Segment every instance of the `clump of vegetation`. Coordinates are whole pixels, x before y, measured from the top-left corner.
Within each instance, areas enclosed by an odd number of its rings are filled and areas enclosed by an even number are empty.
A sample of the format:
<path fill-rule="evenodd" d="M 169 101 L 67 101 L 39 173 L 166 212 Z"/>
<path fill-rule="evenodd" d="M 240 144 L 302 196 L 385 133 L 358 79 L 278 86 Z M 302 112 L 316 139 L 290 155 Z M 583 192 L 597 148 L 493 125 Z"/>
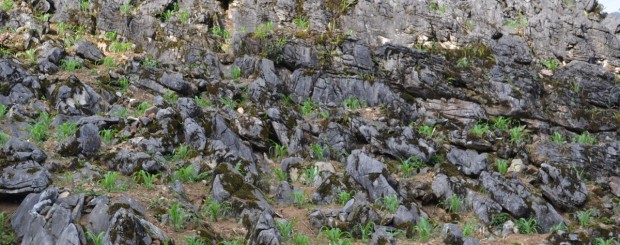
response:
<path fill-rule="evenodd" d="M 214 35 L 219 36 L 225 39 L 228 39 L 230 36 L 229 32 L 217 25 L 216 25 L 209 31 Z"/>
<path fill-rule="evenodd" d="M 526 219 L 524 218 L 519 218 L 521 219 L 517 220 L 516 225 L 518 229 L 520 234 L 534 234 L 538 232 L 538 224 L 535 218 Z"/>
<path fill-rule="evenodd" d="M 4 1 L 0 2 L 0 9 L 6 12 L 12 10 L 15 4 L 13 0 L 2 0 Z"/>
<path fill-rule="evenodd" d="M 187 216 L 184 209 L 181 207 L 179 203 L 175 202 L 167 212 L 169 221 L 175 230 L 175 231 L 179 231 L 183 229 L 184 229 L 184 225 L 186 217 Z"/>
<path fill-rule="evenodd" d="M 199 180 L 206 178 L 206 173 L 200 174 L 198 170 L 193 167 L 192 165 L 188 165 L 188 166 L 177 169 L 173 174 L 173 178 L 180 181 L 184 183 L 200 181 Z"/>
<path fill-rule="evenodd" d="M 418 133 L 422 136 L 426 138 L 432 138 L 435 132 L 435 127 L 433 126 L 424 124 L 418 127 Z"/>
<path fill-rule="evenodd" d="M 517 126 L 519 127 L 514 127 L 509 130 L 510 140 L 512 143 L 519 144 L 523 142 L 525 135 L 525 126 Z"/>
<path fill-rule="evenodd" d="M 9 222 L 10 222 L 9 217 L 6 212 L 0 212 L 0 245 L 10 245 L 17 244 L 17 238 L 15 233 L 11 230 Z"/>
<path fill-rule="evenodd" d="M 99 182 L 102 188 L 109 192 L 116 191 L 122 191 L 126 189 L 124 184 L 120 183 L 119 184 L 120 179 L 120 175 L 118 172 L 112 171 L 108 171 L 110 172 L 105 173 L 103 177 Z"/>
<path fill-rule="evenodd" d="M 422 241 L 427 241 L 430 239 L 433 232 L 433 226 L 430 221 L 423 217 L 420 217 L 419 221 L 418 222 L 413 228 L 414 232 L 417 234 L 419 240 Z"/>
<path fill-rule="evenodd" d="M 223 97 L 221 98 L 220 99 L 220 103 L 226 107 L 227 107 L 233 110 L 237 108 L 238 106 L 238 105 L 237 101 L 234 100 L 229 98 Z"/>
<path fill-rule="evenodd" d="M 565 142 L 565 138 L 562 134 L 558 132 L 554 132 L 552 135 L 552 142 L 556 144 L 561 144 Z"/>
<path fill-rule="evenodd" d="M 126 15 L 131 11 L 132 7 L 132 6 L 130 2 L 132 1 L 127 1 L 127 2 L 122 4 L 119 8 L 119 10 L 122 14 Z"/>
<path fill-rule="evenodd" d="M 391 213 L 395 213 L 400 205 L 400 201 L 398 197 L 399 196 L 395 194 L 393 195 L 389 195 L 383 196 L 381 200 L 382 200 L 383 205 L 386 210 L 387 211 Z"/>
<path fill-rule="evenodd" d="M 330 245 L 334 244 L 343 244 L 343 241 L 347 241 L 349 242 L 345 244 L 352 244 L 352 241 L 349 233 L 345 232 L 338 228 L 325 228 L 321 231 L 328 240 L 330 244 Z"/>
<path fill-rule="evenodd" d="M 469 219 L 465 224 L 463 228 L 463 237 L 469 237 L 473 236 L 474 230 L 477 229 L 478 225 L 474 223 L 474 221 L 473 219 Z"/>
<path fill-rule="evenodd" d="M 307 236 L 303 234 L 297 233 L 299 234 L 295 234 L 293 238 L 293 244 L 298 245 L 310 245 L 310 238 Z"/>
<path fill-rule="evenodd" d="M 49 134 L 48 132 L 49 130 L 49 125 L 51 121 L 51 119 L 50 115 L 46 112 L 41 112 L 38 117 L 34 125 L 30 126 L 29 129 L 30 134 L 33 139 L 37 142 L 41 142 L 47 139 Z"/>
<path fill-rule="evenodd" d="M 142 116 L 146 111 L 146 110 L 152 106 L 150 103 L 146 102 L 141 102 L 137 107 L 134 113 L 135 113 L 135 116 Z"/>
<path fill-rule="evenodd" d="M 67 71 L 69 72 L 74 71 L 77 69 L 79 69 L 83 66 L 82 65 L 79 61 L 75 60 L 68 59 L 64 59 L 60 61 L 61 67 L 62 70 Z"/>
<path fill-rule="evenodd" d="M 428 8 L 431 12 L 438 13 L 445 13 L 447 8 L 446 4 L 443 4 L 439 5 L 439 4 L 435 2 L 431 2 L 428 4 Z"/>
<path fill-rule="evenodd" d="M 575 213 L 575 215 L 581 227 L 585 228 L 589 227 L 592 223 L 592 217 L 596 212 L 598 210 L 594 209 L 590 209 L 583 211 L 579 211 Z"/>
<path fill-rule="evenodd" d="M 7 113 L 8 109 L 4 104 L 0 104 L 0 119 L 4 119 Z"/>
<path fill-rule="evenodd" d="M 509 118 L 501 116 L 500 116 L 493 119 L 493 128 L 498 129 L 504 131 L 508 131 L 509 127 L 512 123 L 512 120 Z"/>
<path fill-rule="evenodd" d="M 500 214 L 496 214 L 492 215 L 491 225 L 494 227 L 498 227 L 501 226 L 510 219 L 510 215 L 506 213 L 498 213 Z"/>
<path fill-rule="evenodd" d="M 134 180 L 136 183 L 140 183 L 144 185 L 146 188 L 151 189 L 154 187 L 154 183 L 156 179 L 161 175 L 159 174 L 152 174 L 143 170 L 138 171 L 134 176 Z"/>
<path fill-rule="evenodd" d="M 75 122 L 70 122 L 68 121 L 61 124 L 57 127 L 57 131 L 56 134 L 58 141 L 63 141 L 77 132 L 77 123 Z"/>
<path fill-rule="evenodd" d="M 258 26 L 255 31 L 254 34 L 255 37 L 260 39 L 264 39 L 268 36 L 269 36 L 274 27 L 272 22 L 266 22 L 268 23 L 264 23 Z"/>
<path fill-rule="evenodd" d="M 344 206 L 344 205 L 352 199 L 352 194 L 349 192 L 345 190 L 340 190 L 337 195 L 337 199 L 339 204 Z"/>
<path fill-rule="evenodd" d="M 555 70 L 560 67 L 561 63 L 558 60 L 554 59 L 550 59 L 546 60 L 541 60 L 540 63 L 546 68 L 550 70 Z"/>
<path fill-rule="evenodd" d="M 126 52 L 130 49 L 132 48 L 133 44 L 129 42 L 119 42 L 115 41 L 111 43 L 109 47 L 109 51 L 117 53 L 122 53 Z"/>
<path fill-rule="evenodd" d="M 271 142 L 273 143 L 273 147 L 272 145 L 271 149 L 273 151 L 273 155 L 275 159 L 279 160 L 283 159 L 287 154 L 288 156 L 288 149 L 285 145 L 281 145 L 275 142 Z"/>
<path fill-rule="evenodd" d="M 325 160 L 325 156 L 326 148 L 328 148 L 315 143 L 314 143 L 312 144 L 311 145 L 311 150 L 312 148 L 314 158 L 318 160 L 319 161 L 323 161 Z"/>
<path fill-rule="evenodd" d="M 284 241 L 289 241 L 292 237 L 293 239 L 294 225 L 294 221 L 280 220 L 276 222 L 276 227 L 279 231 Z"/>
<path fill-rule="evenodd" d="M 509 166 L 508 163 L 508 161 L 503 159 L 497 159 L 495 165 L 499 173 L 502 175 L 506 174 Z"/>
<path fill-rule="evenodd" d="M 232 209 L 231 205 L 225 202 L 219 202 L 211 198 L 205 199 L 205 200 L 201 210 L 201 215 L 209 217 L 213 221 L 218 221 L 218 217 L 224 216 L 228 214 Z"/>
<path fill-rule="evenodd" d="M 103 245 L 104 243 L 103 239 L 104 239 L 105 232 L 102 232 L 98 234 L 96 234 L 90 231 L 88 231 L 87 230 L 86 235 L 91 242 L 95 245 Z"/>
<path fill-rule="evenodd" d="M 347 109 L 352 110 L 357 110 L 366 107 L 366 102 L 353 96 L 349 96 L 348 98 L 342 101 L 342 103 Z"/>
<path fill-rule="evenodd" d="M 416 156 L 412 156 L 408 158 L 400 161 L 400 170 L 402 171 L 402 175 L 405 177 L 411 176 L 413 170 L 425 167 L 425 163 L 418 157 Z"/>
<path fill-rule="evenodd" d="M 482 138 L 490 129 L 489 125 L 485 123 L 476 123 L 472 129 L 469 131 L 477 137 L 480 138 Z"/>
<path fill-rule="evenodd" d="M 304 170 L 304 180 L 305 184 L 309 186 L 313 185 L 316 178 L 319 174 L 319 168 L 316 166 L 311 166 Z"/>
<path fill-rule="evenodd" d="M 305 203 L 305 192 L 302 190 L 298 190 L 300 191 L 294 191 L 292 192 L 294 199 L 294 204 L 298 207 L 302 207 Z"/>
<path fill-rule="evenodd" d="M 109 145 L 112 141 L 113 140 L 115 135 L 117 132 L 117 130 L 109 129 L 103 129 L 105 130 L 101 130 L 100 133 L 101 138 L 104 143 L 104 144 Z"/>
<path fill-rule="evenodd" d="M 298 27 L 303 30 L 305 30 L 309 28 L 309 22 L 307 17 L 296 17 L 293 21 L 294 24 Z"/>
<path fill-rule="evenodd" d="M 302 103 L 301 108 L 302 115 L 305 117 L 308 116 L 317 109 L 317 106 L 315 102 L 314 103 L 311 99 L 307 99 Z"/>
<path fill-rule="evenodd" d="M 235 67 L 231 69 L 230 74 L 234 81 L 237 82 L 240 80 L 242 73 L 241 68 L 239 67 Z"/>
<path fill-rule="evenodd" d="M 197 96 L 195 96 L 194 99 L 195 103 L 200 107 L 204 109 L 213 106 L 213 102 L 211 100 L 202 98 Z"/>
<path fill-rule="evenodd" d="M 179 10 L 179 6 L 178 3 L 173 3 L 172 8 L 170 9 L 165 10 L 161 15 L 162 20 L 165 22 L 169 21 L 174 14 Z"/>
<path fill-rule="evenodd" d="M 462 211 L 464 206 L 465 202 L 462 198 L 455 194 L 453 194 L 448 199 L 443 201 L 443 205 L 446 210 L 451 213 L 458 213 Z"/>
<path fill-rule="evenodd" d="M 504 22 L 504 26 L 509 28 L 512 29 L 523 29 L 527 27 L 527 18 L 526 18 L 521 14 L 520 13 L 516 19 L 509 19 Z"/>
<path fill-rule="evenodd" d="M 596 138 L 587 131 L 585 131 L 578 135 L 573 138 L 573 142 L 575 142 L 581 144 L 586 144 L 591 145 L 596 144 L 597 140 Z"/>

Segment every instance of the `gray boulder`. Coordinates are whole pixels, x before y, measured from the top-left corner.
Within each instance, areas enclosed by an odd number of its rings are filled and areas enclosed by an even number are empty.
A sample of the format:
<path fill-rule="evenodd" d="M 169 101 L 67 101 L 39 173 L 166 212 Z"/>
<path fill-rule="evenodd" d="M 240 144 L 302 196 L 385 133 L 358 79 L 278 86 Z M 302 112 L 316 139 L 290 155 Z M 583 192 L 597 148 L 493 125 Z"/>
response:
<path fill-rule="evenodd" d="M 77 55 L 85 59 L 89 60 L 93 62 L 99 62 L 105 57 L 102 51 L 98 49 L 95 45 L 88 41 L 84 40 L 77 42 L 76 45 L 76 49 L 75 51 Z"/>
<path fill-rule="evenodd" d="M 390 185 L 390 181 L 388 180 L 389 172 L 383 163 L 369 156 L 365 153 L 355 149 L 347 159 L 346 175 L 351 177 L 358 184 L 362 186 L 363 190 L 367 193 L 370 200 L 374 201 L 385 196 L 397 195 L 396 189 Z"/>
<path fill-rule="evenodd" d="M 557 167 L 547 164 L 541 164 L 538 174 L 539 179 L 541 182 L 541 189 L 544 196 L 556 207 L 567 210 L 571 210 L 581 206 L 587 201 L 588 191 L 586 186 L 578 177 L 576 173 L 564 167 Z"/>
<path fill-rule="evenodd" d="M 486 153 L 480 154 L 473 150 L 463 150 L 456 148 L 452 148 L 448 154 L 447 153 L 447 158 L 452 164 L 456 165 L 459 170 L 464 174 L 468 176 L 477 176 L 483 171 L 488 170 L 489 166 Z"/>

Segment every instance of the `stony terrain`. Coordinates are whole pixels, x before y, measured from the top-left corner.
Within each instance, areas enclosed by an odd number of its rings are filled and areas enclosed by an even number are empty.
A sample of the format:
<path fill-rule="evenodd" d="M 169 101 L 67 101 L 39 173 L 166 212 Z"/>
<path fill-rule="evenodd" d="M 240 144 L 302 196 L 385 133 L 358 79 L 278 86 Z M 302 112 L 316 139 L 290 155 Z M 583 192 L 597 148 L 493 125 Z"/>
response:
<path fill-rule="evenodd" d="M 457 244 L 619 244 L 620 238 L 620 18 L 607 14 L 596 0 L 556 0 L 534 1 L 508 0 L 152 0 L 0 0 L 0 144 L 0 244 Z"/>

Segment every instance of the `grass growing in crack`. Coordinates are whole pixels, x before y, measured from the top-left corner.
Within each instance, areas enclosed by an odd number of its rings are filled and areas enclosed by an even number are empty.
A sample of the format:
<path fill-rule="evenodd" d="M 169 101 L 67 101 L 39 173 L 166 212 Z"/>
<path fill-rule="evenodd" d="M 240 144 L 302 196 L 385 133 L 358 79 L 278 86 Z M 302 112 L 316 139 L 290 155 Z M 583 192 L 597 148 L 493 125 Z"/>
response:
<path fill-rule="evenodd" d="M 592 136 L 588 131 L 585 131 L 578 135 L 573 138 L 573 142 L 581 144 L 586 144 L 591 145 L 596 144 L 597 140 L 596 137 Z"/>
<path fill-rule="evenodd" d="M 240 80 L 242 73 L 241 68 L 239 67 L 235 67 L 230 70 L 230 75 L 233 79 L 234 81 L 238 82 Z"/>
<path fill-rule="evenodd" d="M 101 62 L 103 65 L 105 67 L 109 69 L 113 68 L 117 68 L 119 65 L 119 64 L 114 58 L 110 57 L 104 57 Z"/>
<path fill-rule="evenodd" d="M 220 103 L 226 107 L 231 108 L 229 109 L 235 110 L 237 108 L 238 104 L 235 100 L 228 98 L 223 97 L 221 98 L 220 99 Z"/>
<path fill-rule="evenodd" d="M 231 211 L 232 207 L 227 203 L 223 202 L 219 202 L 211 198 L 207 198 L 209 199 L 205 199 L 204 203 L 201 209 L 201 214 L 204 216 L 208 217 L 213 221 L 218 221 L 218 217 L 224 216 L 226 215 Z"/>
<path fill-rule="evenodd" d="M 127 2 L 123 4 L 119 7 L 119 11 L 123 14 L 126 15 L 131 11 L 132 7 L 132 4 L 131 6 L 130 1 L 127 1 Z"/>
<path fill-rule="evenodd" d="M 109 49 L 110 52 L 121 53 L 127 52 L 130 48 L 131 49 L 133 44 L 129 42 L 119 42 L 115 41 L 111 43 Z"/>
<path fill-rule="evenodd" d="M 130 83 L 129 79 L 128 79 L 124 77 L 118 80 L 117 79 L 117 83 L 121 89 L 121 92 L 126 92 L 128 90 Z"/>
<path fill-rule="evenodd" d="M 471 66 L 471 63 L 470 63 L 468 58 L 466 57 L 462 57 L 464 58 L 459 59 L 456 64 L 456 67 L 461 68 L 467 68 Z"/>
<path fill-rule="evenodd" d="M 263 39 L 267 37 L 274 28 L 272 22 L 268 22 L 262 24 L 257 27 L 254 33 L 254 35 L 256 38 Z"/>
<path fill-rule="evenodd" d="M 422 168 L 426 165 L 424 163 L 419 157 L 415 156 L 412 156 L 404 160 L 401 160 L 400 169 L 402 172 L 404 177 L 406 177 L 410 176 L 415 169 Z"/>
<path fill-rule="evenodd" d="M 397 195 L 395 194 L 391 195 L 387 195 L 382 197 L 382 200 L 384 208 L 390 213 L 395 213 L 400 205 L 400 200 L 399 200 Z"/>
<path fill-rule="evenodd" d="M 443 205 L 446 210 L 450 213 L 458 213 L 462 211 L 464 206 L 464 200 L 460 197 L 457 195 L 453 194 L 448 199 L 443 201 Z"/>
<path fill-rule="evenodd" d="M 432 138 L 435 132 L 435 128 L 434 126 L 424 125 L 420 125 L 417 130 L 419 134 L 423 137 L 428 138 Z"/>
<path fill-rule="evenodd" d="M 298 245 L 310 245 L 310 238 L 304 234 L 298 233 L 299 234 L 295 234 L 293 238 L 293 244 Z"/>
<path fill-rule="evenodd" d="M 286 241 L 290 240 L 293 236 L 294 226 L 294 221 L 280 220 L 276 222 L 276 228 L 280 231 L 281 237 L 282 237 L 284 241 Z"/>
<path fill-rule="evenodd" d="M 185 144 L 180 144 L 173 152 L 172 159 L 175 160 L 181 160 L 189 158 L 191 156 L 192 152 L 193 151 L 189 145 Z"/>
<path fill-rule="evenodd" d="M 525 135 L 525 126 L 517 126 L 519 127 L 514 127 L 509 130 L 510 139 L 511 143 L 519 144 L 523 142 Z"/>
<path fill-rule="evenodd" d="M 364 225 L 359 224 L 358 223 L 356 227 L 360 233 L 363 242 L 367 242 L 368 240 L 372 235 L 373 234 L 375 225 L 374 222 L 370 221 Z"/>
<path fill-rule="evenodd" d="M 552 233 L 556 231 L 568 231 L 568 228 L 563 222 L 559 224 L 554 226 L 549 229 L 549 232 Z"/>
<path fill-rule="evenodd" d="M 31 49 L 26 50 L 25 52 L 27 60 L 32 64 L 36 63 L 36 50 L 31 48 Z"/>
<path fill-rule="evenodd" d="M 200 97 L 196 96 L 194 98 L 195 103 L 200 107 L 203 109 L 214 106 L 213 105 L 213 102 L 208 99 L 204 99 Z"/>
<path fill-rule="evenodd" d="M 560 67 L 561 63 L 558 60 L 554 59 L 549 59 L 545 60 L 541 60 L 540 63 L 546 68 L 550 70 L 555 70 Z"/>
<path fill-rule="evenodd" d="M 74 70 L 79 69 L 83 66 L 82 65 L 79 61 L 75 60 L 70 60 L 64 59 L 60 61 L 61 67 L 62 70 L 71 72 L 72 71 L 76 71 Z"/>
<path fill-rule="evenodd" d="M 154 183 L 156 179 L 161 175 L 159 174 L 152 174 L 147 172 L 143 170 L 141 170 L 135 174 L 134 178 L 134 182 L 143 184 L 146 188 L 151 189 L 154 187 Z"/>
<path fill-rule="evenodd" d="M 104 33 L 104 38 L 107 40 L 111 41 L 115 41 L 117 38 L 117 32 L 112 31 L 108 31 Z"/>
<path fill-rule="evenodd" d="M 507 131 L 508 130 L 510 125 L 512 122 L 511 118 L 500 116 L 493 119 L 493 128 L 498 129 L 503 131 Z"/>
<path fill-rule="evenodd" d="M 350 234 L 341 230 L 342 229 L 336 228 L 325 228 L 321 231 L 327 239 L 328 239 L 330 244 L 340 244 L 344 240 L 350 240 Z"/>
<path fill-rule="evenodd" d="M 303 30 L 305 30 L 309 28 L 309 22 L 307 17 L 295 17 L 297 18 L 293 19 L 293 23 L 299 28 Z"/>
<path fill-rule="evenodd" d="M 113 140 L 115 135 L 117 131 L 118 130 L 107 129 L 103 129 L 105 130 L 101 130 L 99 134 L 100 134 L 102 141 L 107 145 L 108 145 L 112 142 L 112 138 Z"/>
<path fill-rule="evenodd" d="M 6 105 L 2 104 L 0 104 L 0 119 L 4 119 L 7 113 L 8 109 Z"/>
<path fill-rule="evenodd" d="M 9 135 L 5 134 L 4 132 L 0 131 L 0 146 L 4 146 L 9 139 Z"/>
<path fill-rule="evenodd" d="M 313 112 L 315 111 L 317 107 L 316 103 L 309 99 L 307 99 L 302 103 L 301 108 L 301 112 L 304 117 L 308 116 Z"/>
<path fill-rule="evenodd" d="M 143 116 L 146 111 L 146 110 L 152 106 L 150 103 L 146 102 L 141 102 L 137 107 L 135 111 L 135 116 Z"/>
<path fill-rule="evenodd" d="M 95 245 L 103 245 L 104 243 L 103 239 L 104 239 L 105 232 L 102 232 L 98 234 L 96 234 L 90 231 L 87 231 L 86 234 L 87 238 Z"/>
<path fill-rule="evenodd" d="M 10 245 L 17 244 L 17 238 L 15 233 L 10 229 L 10 225 L 9 222 L 10 222 L 8 214 L 4 212 L 0 212 L 0 245 Z"/>
<path fill-rule="evenodd" d="M 305 169 L 304 172 L 304 181 L 305 185 L 309 186 L 313 185 L 316 178 L 319 174 L 319 170 L 318 166 L 312 166 L 310 167 Z"/>
<path fill-rule="evenodd" d="M 271 148 L 272 152 L 273 150 L 273 155 L 275 159 L 279 160 L 283 158 L 287 155 L 288 155 L 288 149 L 285 145 L 281 145 L 275 142 L 273 142 L 273 146 Z"/>
<path fill-rule="evenodd" d="M 120 175 L 118 172 L 112 171 L 108 171 L 110 172 L 105 173 L 99 184 L 104 189 L 109 192 L 116 191 L 120 191 L 125 190 L 125 189 L 124 185 L 120 185 L 116 182 L 120 179 Z"/>
<path fill-rule="evenodd" d="M 211 28 L 210 32 L 214 35 L 219 36 L 225 39 L 228 39 L 230 36 L 229 32 L 226 30 L 221 28 L 220 26 L 216 25 L 215 26 Z"/>
<path fill-rule="evenodd" d="M 199 179 L 199 175 L 198 175 L 196 170 L 192 165 L 188 165 L 188 166 L 177 169 L 173 174 L 174 179 L 178 180 L 184 183 L 193 182 L 198 180 Z"/>
<path fill-rule="evenodd" d="M 29 131 L 31 136 L 36 142 L 40 142 L 45 141 L 48 137 L 48 132 L 49 128 L 48 124 L 40 121 L 33 124 L 35 125 L 30 126 Z"/>
<path fill-rule="evenodd" d="M 349 192 L 344 190 L 340 190 L 337 195 L 337 199 L 339 204 L 344 206 L 344 205 L 352 199 L 352 194 Z"/>
<path fill-rule="evenodd" d="M 485 123 L 478 123 L 474 125 L 474 126 L 470 131 L 472 134 L 479 138 L 482 138 L 490 129 L 489 125 Z"/>
<path fill-rule="evenodd" d="M 305 192 L 302 190 L 298 191 L 294 191 L 292 192 L 294 199 L 294 204 L 298 207 L 302 207 L 305 203 Z"/>
<path fill-rule="evenodd" d="M 525 219 L 526 218 L 521 218 L 515 222 L 520 234 L 534 234 L 538 232 L 538 224 L 535 218 Z"/>
<path fill-rule="evenodd" d="M 508 161 L 503 159 L 497 159 L 495 164 L 498 172 L 502 175 L 505 175 L 507 173 L 508 167 Z"/>
<path fill-rule="evenodd" d="M 477 228 L 477 224 L 475 224 L 473 219 L 469 219 L 465 224 L 462 231 L 463 231 L 463 237 L 469 237 L 473 236 L 474 230 Z"/>
<path fill-rule="evenodd" d="M 168 218 L 175 231 L 179 231 L 183 229 L 184 229 L 184 224 L 186 216 L 185 211 L 181 206 L 179 203 L 175 202 L 168 211 L 167 214 L 168 214 Z"/>
<path fill-rule="evenodd" d="M 620 244 L 614 239 L 616 238 L 610 238 L 606 239 L 602 238 L 598 237 L 600 238 L 595 238 L 595 239 L 592 244 L 593 245 L 615 245 Z"/>
<path fill-rule="evenodd" d="M 562 134 L 558 132 L 554 132 L 551 137 L 553 143 L 557 144 L 561 144 L 565 142 L 565 138 Z"/>
<path fill-rule="evenodd" d="M 349 96 L 348 98 L 342 101 L 342 105 L 344 105 L 347 109 L 352 110 L 357 110 L 366 107 L 366 102 L 353 96 Z"/>
<path fill-rule="evenodd" d="M 80 7 L 81 11 L 86 12 L 88 11 L 90 3 L 90 0 L 79 0 L 80 2 Z"/>
<path fill-rule="evenodd" d="M 418 222 L 413 228 L 414 232 L 418 235 L 418 239 L 421 241 L 426 241 L 430 239 L 433 232 L 433 226 L 430 221 L 423 217 L 420 217 L 419 221 Z"/>
<path fill-rule="evenodd" d="M 56 134 L 58 141 L 63 141 L 77 132 L 77 123 L 75 122 L 70 122 L 68 121 L 61 124 L 57 127 L 57 131 Z"/>
<path fill-rule="evenodd" d="M 199 237 L 193 236 L 186 236 L 185 238 L 187 245 L 206 245 L 206 241 L 203 239 Z"/>
<path fill-rule="evenodd" d="M 190 23 L 190 12 L 187 10 L 182 11 L 178 12 L 178 16 L 179 20 L 183 23 L 188 24 Z"/>
<path fill-rule="evenodd" d="M 494 227 L 498 227 L 501 226 L 510 219 L 510 215 L 506 213 L 498 213 L 500 214 L 496 214 L 492 215 L 491 225 Z"/>
<path fill-rule="evenodd" d="M 589 227 L 592 223 L 592 217 L 597 210 L 595 209 L 587 209 L 589 210 L 581 211 L 577 211 L 575 214 L 576 217 L 581 227 L 585 228 Z"/>
<path fill-rule="evenodd" d="M 324 147 L 318 144 L 314 143 L 312 145 L 311 143 L 311 148 L 314 154 L 315 159 L 316 159 L 319 161 L 324 161 L 325 159 L 325 155 L 326 147 Z"/>
<path fill-rule="evenodd" d="M 288 179 L 288 178 L 287 174 L 283 172 L 280 168 L 275 168 L 274 170 L 275 174 L 279 181 L 287 181 Z"/>
<path fill-rule="evenodd" d="M 175 91 L 167 90 L 166 91 L 162 96 L 165 101 L 169 104 L 173 105 L 176 104 L 177 101 L 179 97 L 178 96 Z"/>
<path fill-rule="evenodd" d="M 221 242 L 217 244 L 219 245 L 241 245 L 243 244 L 243 240 L 239 239 L 235 239 L 231 240 L 221 241 Z"/>

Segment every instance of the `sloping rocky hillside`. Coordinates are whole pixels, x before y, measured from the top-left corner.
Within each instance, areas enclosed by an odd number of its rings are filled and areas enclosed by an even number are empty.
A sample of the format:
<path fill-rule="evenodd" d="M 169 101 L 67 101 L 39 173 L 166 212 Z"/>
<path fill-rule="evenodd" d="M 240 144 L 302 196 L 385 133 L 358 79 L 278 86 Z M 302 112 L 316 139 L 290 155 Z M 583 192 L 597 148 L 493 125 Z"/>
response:
<path fill-rule="evenodd" d="M 0 244 L 517 244 L 618 244 L 620 240 L 620 18 L 608 17 L 596 0 L 306 0 L 0 0 L 0 144 Z"/>

